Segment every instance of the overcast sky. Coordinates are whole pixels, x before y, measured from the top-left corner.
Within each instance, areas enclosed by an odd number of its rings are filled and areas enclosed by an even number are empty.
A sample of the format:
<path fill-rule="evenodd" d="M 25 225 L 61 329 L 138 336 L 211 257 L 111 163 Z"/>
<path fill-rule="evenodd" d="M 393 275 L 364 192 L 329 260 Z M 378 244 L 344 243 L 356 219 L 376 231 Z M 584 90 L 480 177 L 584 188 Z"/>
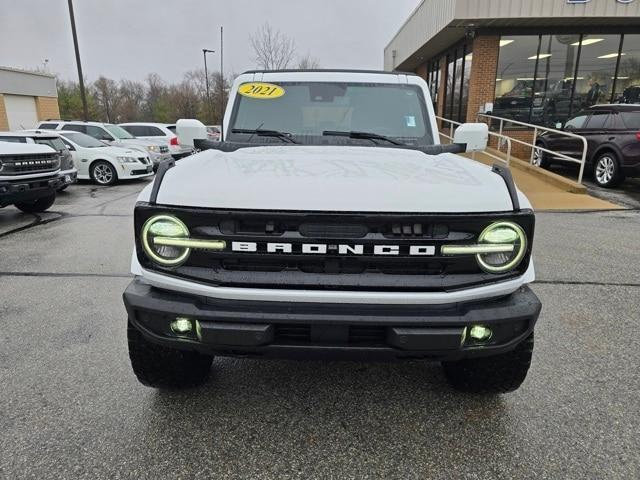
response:
<path fill-rule="evenodd" d="M 219 64 L 219 29 L 222 24 L 225 29 L 225 71 L 238 73 L 255 67 L 249 37 L 262 23 L 267 22 L 295 40 L 297 52 L 302 55 L 308 53 L 318 58 L 322 68 L 350 68 L 381 69 L 383 65 L 383 48 L 417 5 L 419 0 L 175 0 L 74 0 L 74 4 L 84 75 L 91 81 L 102 75 L 116 79 L 143 80 L 149 72 L 156 72 L 169 82 L 179 80 L 184 72 L 202 67 L 202 47 L 217 50 L 208 60 L 217 68 Z M 67 4 L 67 0 L 0 0 L 0 65 L 31 69 L 41 66 L 48 59 L 48 71 L 67 79 L 77 78 Z"/>

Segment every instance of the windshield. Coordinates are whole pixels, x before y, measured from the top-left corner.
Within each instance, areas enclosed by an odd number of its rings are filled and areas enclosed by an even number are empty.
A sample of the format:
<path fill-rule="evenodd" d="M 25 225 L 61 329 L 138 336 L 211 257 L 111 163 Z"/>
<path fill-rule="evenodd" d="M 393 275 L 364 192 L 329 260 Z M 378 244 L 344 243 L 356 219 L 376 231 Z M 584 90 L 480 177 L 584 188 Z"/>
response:
<path fill-rule="evenodd" d="M 373 145 L 374 141 L 369 139 L 332 136 L 323 136 L 323 132 L 363 132 L 384 136 L 405 144 L 425 146 L 434 144 L 429 125 L 425 99 L 419 86 L 389 84 L 296 82 L 285 82 L 277 84 L 281 89 L 278 96 L 259 98 L 238 94 L 235 102 L 228 139 L 232 141 L 275 142 L 283 143 L 281 139 L 243 133 L 234 133 L 233 130 L 271 130 L 290 134 L 298 143 L 313 144 L 342 144 Z M 241 89 L 251 91 L 251 85 L 244 84 Z"/>
<path fill-rule="evenodd" d="M 39 138 L 34 139 L 36 143 L 50 146 L 55 150 L 60 152 L 66 150 L 67 148 L 64 143 L 60 138 L 56 137 L 57 138 L 45 138 L 47 139 Z"/>
<path fill-rule="evenodd" d="M 109 124 L 105 124 L 104 126 L 115 138 L 120 139 L 133 139 L 136 138 L 124 129 L 116 125 Z"/>
<path fill-rule="evenodd" d="M 94 148 L 103 147 L 107 146 L 107 145 L 86 134 L 78 132 L 61 132 L 61 135 L 77 145 L 84 148 Z"/>

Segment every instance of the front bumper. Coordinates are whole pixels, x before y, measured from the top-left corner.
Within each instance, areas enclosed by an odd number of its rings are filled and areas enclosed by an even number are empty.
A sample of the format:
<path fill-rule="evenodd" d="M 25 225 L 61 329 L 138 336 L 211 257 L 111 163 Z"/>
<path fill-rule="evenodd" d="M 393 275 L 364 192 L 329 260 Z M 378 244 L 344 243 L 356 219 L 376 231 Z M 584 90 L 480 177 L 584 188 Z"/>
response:
<path fill-rule="evenodd" d="M 30 202 L 53 194 L 64 185 L 64 178 L 57 173 L 52 177 L 43 177 L 32 179 L 24 179 L 17 181 L 6 181 L 0 180 L 0 207 L 25 202 Z"/>
<path fill-rule="evenodd" d="M 155 171 L 160 163 L 164 161 L 172 160 L 173 157 L 172 157 L 171 153 L 167 152 L 162 154 L 153 152 L 148 152 L 149 156 L 150 159 L 153 165 Z"/>
<path fill-rule="evenodd" d="M 192 149 L 183 149 L 177 148 L 179 149 L 171 150 L 172 159 L 177 160 L 193 155 L 196 151 Z"/>
<path fill-rule="evenodd" d="M 74 168 L 71 169 L 62 171 L 59 174 L 63 181 L 63 183 L 60 188 L 73 184 L 75 184 L 77 181 L 78 170 Z"/>
<path fill-rule="evenodd" d="M 504 353 L 514 348 L 532 332 L 541 309 L 541 302 L 526 285 L 508 296 L 480 301 L 442 305 L 313 304 L 297 302 L 268 302 L 215 299 L 156 289 L 137 277 L 122 294 L 130 322 L 151 342 L 175 348 L 225 356 L 290 357 L 342 357 L 372 359 L 426 358 L 436 360 L 451 360 Z M 172 332 L 169 325 L 178 316 L 198 322 L 192 333 L 181 337 Z M 466 333 L 471 325 L 489 326 L 493 332 L 491 339 L 483 344 L 472 341 Z"/>
<path fill-rule="evenodd" d="M 144 164 L 137 162 L 139 163 L 134 163 L 120 164 L 119 180 L 123 180 L 146 177 L 153 175 L 155 170 L 155 166 L 151 164 Z"/>

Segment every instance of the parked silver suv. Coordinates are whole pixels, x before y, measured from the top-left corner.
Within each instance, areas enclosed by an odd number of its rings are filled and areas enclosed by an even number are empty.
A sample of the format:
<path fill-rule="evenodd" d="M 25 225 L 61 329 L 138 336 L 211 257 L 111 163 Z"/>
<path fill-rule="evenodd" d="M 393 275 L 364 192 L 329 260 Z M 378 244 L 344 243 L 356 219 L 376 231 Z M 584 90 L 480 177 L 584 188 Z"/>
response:
<path fill-rule="evenodd" d="M 187 145 L 181 144 L 176 132 L 176 124 L 170 124 L 143 122 L 137 122 L 133 123 L 126 123 L 118 125 L 137 138 L 153 141 L 161 142 L 168 147 L 173 158 L 177 160 L 190 155 L 194 153 L 194 149 Z"/>

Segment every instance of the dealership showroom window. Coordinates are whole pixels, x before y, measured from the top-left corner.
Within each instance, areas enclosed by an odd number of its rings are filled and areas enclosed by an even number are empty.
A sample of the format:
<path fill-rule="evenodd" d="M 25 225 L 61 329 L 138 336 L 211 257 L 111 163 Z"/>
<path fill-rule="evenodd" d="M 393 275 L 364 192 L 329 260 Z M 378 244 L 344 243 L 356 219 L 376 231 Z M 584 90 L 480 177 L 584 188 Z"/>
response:
<path fill-rule="evenodd" d="M 496 90 L 493 113 L 498 116 L 548 126 L 564 123 L 570 116 L 592 105 L 606 103 L 637 103 L 636 86 L 640 86 L 640 35 L 592 34 L 501 36 L 500 49 L 496 81 Z"/>

